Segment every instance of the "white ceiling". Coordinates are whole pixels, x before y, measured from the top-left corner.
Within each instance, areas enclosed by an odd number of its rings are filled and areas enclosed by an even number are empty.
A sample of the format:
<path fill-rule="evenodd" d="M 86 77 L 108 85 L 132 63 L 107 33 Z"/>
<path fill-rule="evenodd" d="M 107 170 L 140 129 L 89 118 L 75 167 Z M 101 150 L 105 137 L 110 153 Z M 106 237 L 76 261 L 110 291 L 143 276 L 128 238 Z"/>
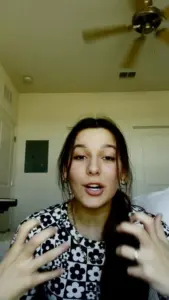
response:
<path fill-rule="evenodd" d="M 155 39 L 153 35 L 149 35 L 146 43 L 139 57 L 135 70 L 137 74 L 135 79 L 120 80 L 118 76 L 120 71 L 119 65 L 127 51 L 132 41 L 137 35 L 135 32 L 112 37 L 90 44 L 85 44 L 81 34 L 83 29 L 91 28 L 99 26 L 125 24 L 131 24 L 131 19 L 134 12 L 132 8 L 132 0 L 0 0 L 0 61 L 11 78 L 17 88 L 21 92 L 100 92 L 123 91 L 148 90 L 165 90 L 169 89 L 169 47 Z M 35 82 L 31 85 L 24 85 L 22 79 L 22 75 L 32 75 Z M 160 8 L 169 5 L 169 0 L 154 0 L 154 4 Z M 163 25 L 169 26 L 169 22 Z"/>

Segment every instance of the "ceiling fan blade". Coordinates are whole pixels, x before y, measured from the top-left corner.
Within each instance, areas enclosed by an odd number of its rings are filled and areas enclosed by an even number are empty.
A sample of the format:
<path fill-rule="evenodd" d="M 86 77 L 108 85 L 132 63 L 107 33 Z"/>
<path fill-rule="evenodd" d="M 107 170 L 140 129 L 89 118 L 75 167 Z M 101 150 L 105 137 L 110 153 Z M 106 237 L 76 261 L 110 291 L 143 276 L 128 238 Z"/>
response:
<path fill-rule="evenodd" d="M 133 42 L 131 47 L 127 55 L 123 61 L 121 65 L 121 68 L 132 68 L 134 65 L 141 49 L 145 42 L 146 38 L 143 36 L 140 37 L 134 40 L 134 42 Z"/>
<path fill-rule="evenodd" d="M 90 41 L 99 39 L 109 37 L 107 36 L 112 36 L 116 34 L 125 33 L 129 32 L 133 30 L 133 26 L 131 25 L 118 25 L 120 26 L 115 26 L 100 28 L 96 29 L 88 30 L 83 31 L 83 39 L 86 41 Z"/>
<path fill-rule="evenodd" d="M 162 10 L 162 15 L 163 15 L 165 19 L 169 19 L 169 6 L 165 8 Z"/>
<path fill-rule="evenodd" d="M 153 5 L 153 1 L 151 0 L 135 0 L 135 6 L 137 11 L 141 11 L 141 10 L 145 9 L 145 8 Z"/>
<path fill-rule="evenodd" d="M 169 29 L 168 28 L 164 28 L 162 29 L 157 31 L 156 33 L 156 37 L 160 40 L 164 42 L 169 45 Z"/>

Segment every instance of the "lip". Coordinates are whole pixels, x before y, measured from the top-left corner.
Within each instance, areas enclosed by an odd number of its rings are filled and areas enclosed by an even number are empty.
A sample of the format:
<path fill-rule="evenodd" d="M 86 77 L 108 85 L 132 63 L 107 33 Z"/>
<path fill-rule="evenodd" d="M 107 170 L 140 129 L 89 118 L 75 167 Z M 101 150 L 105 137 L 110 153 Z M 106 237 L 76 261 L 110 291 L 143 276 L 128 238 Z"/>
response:
<path fill-rule="evenodd" d="M 90 185 L 98 185 L 102 188 L 106 187 L 101 183 L 99 182 L 90 182 L 86 184 L 84 184 L 84 187 L 86 187 Z"/>
<path fill-rule="evenodd" d="M 101 196 L 102 192 L 103 194 L 104 188 L 103 184 L 96 182 L 98 183 L 94 182 L 90 183 L 92 182 L 89 183 L 85 185 L 84 184 L 85 191 L 88 195 L 93 197 L 100 196 Z M 88 185 L 99 185 L 101 188 L 98 190 L 93 190 L 88 187 Z"/>

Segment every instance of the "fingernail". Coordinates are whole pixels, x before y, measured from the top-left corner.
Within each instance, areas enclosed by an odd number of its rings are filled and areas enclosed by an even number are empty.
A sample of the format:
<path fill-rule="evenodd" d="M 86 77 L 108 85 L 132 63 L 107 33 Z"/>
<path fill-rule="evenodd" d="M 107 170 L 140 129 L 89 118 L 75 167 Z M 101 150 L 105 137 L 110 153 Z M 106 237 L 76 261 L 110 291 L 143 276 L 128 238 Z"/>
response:
<path fill-rule="evenodd" d="M 57 227 L 50 226 L 48 227 L 56 231 L 58 230 Z"/>
<path fill-rule="evenodd" d="M 62 274 L 65 273 L 65 269 L 61 268 L 60 270 Z"/>
<path fill-rule="evenodd" d="M 39 220 L 35 218 L 34 217 L 35 225 L 38 226 L 42 223 L 39 222 L 41 221 Z"/>
<path fill-rule="evenodd" d="M 57 228 L 51 226 L 49 227 L 52 231 L 52 232 L 54 236 L 57 232 Z"/>
<path fill-rule="evenodd" d="M 159 216 L 162 222 L 163 216 L 163 214 L 161 213 L 159 213 L 155 216 Z"/>

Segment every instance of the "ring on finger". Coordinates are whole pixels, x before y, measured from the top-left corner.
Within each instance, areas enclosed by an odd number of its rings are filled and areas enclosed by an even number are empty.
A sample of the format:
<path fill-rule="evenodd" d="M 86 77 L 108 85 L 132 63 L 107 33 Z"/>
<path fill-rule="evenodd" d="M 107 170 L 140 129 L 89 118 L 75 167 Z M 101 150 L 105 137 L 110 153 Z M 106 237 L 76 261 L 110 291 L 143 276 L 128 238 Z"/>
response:
<path fill-rule="evenodd" d="M 135 249 L 134 252 L 134 261 L 138 262 L 139 258 L 139 255 L 138 250 Z"/>

